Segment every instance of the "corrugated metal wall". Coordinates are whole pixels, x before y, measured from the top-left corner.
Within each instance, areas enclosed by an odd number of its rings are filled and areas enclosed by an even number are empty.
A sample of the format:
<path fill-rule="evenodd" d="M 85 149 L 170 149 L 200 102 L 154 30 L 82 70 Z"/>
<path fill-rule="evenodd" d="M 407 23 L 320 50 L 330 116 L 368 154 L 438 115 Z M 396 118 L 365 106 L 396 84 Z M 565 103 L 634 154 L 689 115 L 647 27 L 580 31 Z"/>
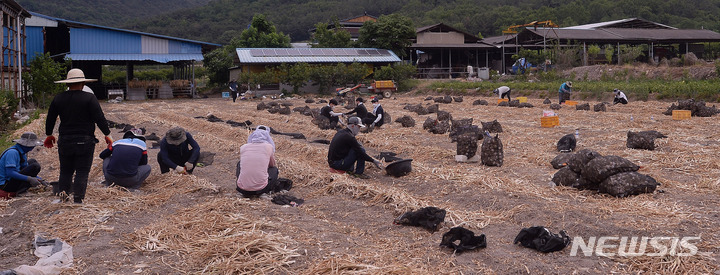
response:
<path fill-rule="evenodd" d="M 202 53 L 202 48 L 200 44 L 190 43 L 179 41 L 175 41 L 171 40 L 170 42 L 169 40 L 169 53 Z"/>
<path fill-rule="evenodd" d="M 70 48 L 72 53 L 102 53 L 125 54 L 137 54 L 142 53 L 141 35 L 137 34 L 100 29 L 92 29 L 70 28 Z"/>
<path fill-rule="evenodd" d="M 26 31 L 27 55 L 27 59 L 26 64 L 27 64 L 34 59 L 36 55 L 42 55 L 44 50 L 43 43 L 43 27 L 37 27 L 27 26 Z"/>
<path fill-rule="evenodd" d="M 169 44 L 167 39 L 162 39 L 143 35 L 141 36 L 142 52 L 144 54 L 168 54 L 168 44 Z"/>

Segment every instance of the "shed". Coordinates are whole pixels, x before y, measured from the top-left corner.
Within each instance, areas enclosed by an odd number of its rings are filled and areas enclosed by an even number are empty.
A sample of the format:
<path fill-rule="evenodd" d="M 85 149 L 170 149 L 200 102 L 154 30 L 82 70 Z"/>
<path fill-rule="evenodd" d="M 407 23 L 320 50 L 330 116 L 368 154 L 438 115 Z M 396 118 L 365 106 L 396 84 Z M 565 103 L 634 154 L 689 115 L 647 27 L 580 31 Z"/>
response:
<path fill-rule="evenodd" d="M 490 67 L 490 62 L 496 53 L 498 48 L 497 46 L 484 42 L 477 36 L 454 28 L 443 23 L 436 24 L 422 27 L 416 29 L 416 41 L 409 47 L 411 59 L 418 66 L 418 72 L 417 76 L 421 78 L 435 78 L 442 77 L 446 78 L 456 75 L 467 75 L 467 66 L 482 67 Z"/>
<path fill-rule="evenodd" d="M 127 79 L 133 79 L 133 65 L 162 64 L 168 64 L 173 66 L 175 80 L 188 80 L 190 94 L 194 95 L 194 63 L 203 60 L 203 54 L 221 46 L 216 44 L 161 35 L 90 24 L 53 17 L 36 13 L 30 13 L 34 16 L 27 22 L 28 34 L 28 46 L 29 52 L 28 61 L 32 60 L 37 54 L 48 52 L 57 59 L 70 58 L 74 67 L 83 69 L 87 77 L 101 80 L 89 85 L 99 98 L 106 98 L 108 89 L 128 88 L 102 84 L 102 65 L 125 65 L 127 69 Z"/>
<path fill-rule="evenodd" d="M 303 63 L 314 64 L 359 63 L 368 66 L 368 70 L 402 61 L 392 50 L 371 48 L 237 48 L 236 51 L 235 67 L 230 70 L 230 79 L 238 79 L 241 72 L 263 72 L 267 68 L 287 64 Z"/>
<path fill-rule="evenodd" d="M 572 46 L 580 45 L 583 49 L 583 64 L 588 64 L 588 56 L 587 49 L 588 45 L 614 45 L 618 50 L 620 45 L 637 45 L 644 44 L 649 45 L 645 55 L 648 59 L 657 61 L 662 58 L 671 58 L 681 54 L 686 54 L 692 52 L 700 58 L 703 54 L 703 45 L 698 43 L 711 42 L 720 42 L 720 33 L 705 29 L 678 29 L 674 27 L 638 18 L 628 18 L 617 20 L 560 28 L 526 28 L 517 34 L 507 35 L 487 38 L 483 41 L 503 48 L 505 55 L 516 53 L 520 47 L 528 49 L 542 49 L 551 45 Z M 677 47 L 679 51 L 673 53 L 667 49 L 673 50 Z"/>

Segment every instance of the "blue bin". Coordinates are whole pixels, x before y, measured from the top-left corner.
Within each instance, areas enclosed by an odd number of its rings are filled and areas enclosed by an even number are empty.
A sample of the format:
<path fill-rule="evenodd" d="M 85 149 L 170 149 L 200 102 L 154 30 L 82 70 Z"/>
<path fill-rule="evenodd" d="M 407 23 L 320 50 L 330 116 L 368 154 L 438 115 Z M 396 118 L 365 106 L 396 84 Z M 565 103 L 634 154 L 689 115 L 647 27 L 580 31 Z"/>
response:
<path fill-rule="evenodd" d="M 230 92 L 222 92 L 222 98 L 230 98 Z"/>

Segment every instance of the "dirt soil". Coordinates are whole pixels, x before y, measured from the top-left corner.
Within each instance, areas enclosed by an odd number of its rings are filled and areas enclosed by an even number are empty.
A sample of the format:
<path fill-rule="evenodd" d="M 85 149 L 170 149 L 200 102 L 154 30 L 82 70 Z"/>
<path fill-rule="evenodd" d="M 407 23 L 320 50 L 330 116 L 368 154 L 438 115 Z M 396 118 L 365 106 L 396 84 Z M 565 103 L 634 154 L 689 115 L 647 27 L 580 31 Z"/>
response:
<path fill-rule="evenodd" d="M 148 149 L 152 174 L 138 193 L 102 186 L 101 160 L 95 157 L 85 204 L 55 203 L 50 191 L 38 189 L 8 201 L 0 201 L 0 271 L 36 262 L 31 243 L 36 232 L 63 239 L 73 246 L 74 266 L 66 274 L 134 274 L 243 273 L 312 274 L 320 273 L 417 274 L 571 274 L 648 273 L 671 274 L 696 273 L 719 274 L 720 246 L 720 125 L 717 117 L 675 121 L 661 114 L 671 103 L 651 101 L 609 107 L 607 112 L 580 111 L 568 105 L 559 110 L 560 126 L 552 128 L 540 128 L 541 111 L 550 109 L 538 98 L 527 99 L 535 108 L 494 107 L 495 97 L 466 96 L 462 103 L 441 104 L 439 109 L 450 112 L 454 118 L 474 118 L 474 124 L 497 119 L 503 127 L 504 166 L 490 168 L 478 163 L 455 163 L 455 146 L 446 135 L 433 135 L 422 129 L 422 122 L 436 114 L 418 115 L 401 108 L 407 103 L 430 104 L 421 96 L 399 95 L 381 102 L 393 119 L 408 115 L 414 118 L 417 126 L 405 129 L 395 122 L 358 137 L 372 156 L 387 150 L 413 160 L 411 174 L 396 179 L 373 167 L 365 172 L 372 178 L 364 180 L 327 172 L 327 145 L 308 142 L 317 139 L 331 139 L 335 132 L 311 126 L 309 117 L 296 113 L 281 115 L 256 110 L 257 101 L 234 102 L 223 98 L 160 100 L 101 104 L 108 119 L 144 128 L 161 136 L 173 126 L 181 126 L 193 134 L 203 150 L 216 153 L 213 165 L 197 168 L 193 175 L 160 175 L 156 158 L 158 149 Z M 640 172 L 654 177 L 662 184 L 655 193 L 623 198 L 551 185 L 556 141 L 579 128 L 578 149 L 591 148 L 604 155 L 619 155 L 643 167 Z M 233 178 L 240 147 L 247 139 L 249 129 L 193 118 L 211 114 L 223 120 L 246 121 L 273 127 L 282 132 L 304 133 L 306 140 L 274 135 L 280 174 L 295 181 L 289 194 L 306 200 L 302 207 L 279 207 L 264 198 L 248 199 L 237 196 Z M 634 257 L 604 256 L 571 256 L 570 246 L 559 252 L 544 254 L 512 243 L 522 227 L 545 226 L 555 233 L 563 229 L 572 237 L 635 236 L 700 237 L 696 256 Z M 261 258 L 263 250 L 237 250 L 228 254 L 219 253 L 232 242 L 189 247 L 168 242 L 172 238 L 186 238 L 199 242 L 234 230 L 260 232 L 287 250 L 288 261 Z M 393 225 L 393 219 L 404 212 L 431 205 L 449 211 L 442 228 L 435 233 L 416 227 Z M 487 248 L 458 254 L 439 246 L 442 234 L 457 225 L 487 236 Z M 669 136 L 656 142 L 658 148 L 653 151 L 627 149 L 625 143 L 628 131 L 657 130 Z M 48 180 L 58 179 L 57 148 L 38 148 L 29 154 L 43 165 L 41 176 Z M 243 269 L 223 261 L 239 254 L 250 254 L 257 262 Z M 258 226 L 222 228 L 213 225 L 241 218 L 258 222 Z M 166 224 L 172 221 L 216 216 L 225 218 L 198 224 Z M 43 117 L 15 133 L 29 130 L 44 133 Z M 323 104 L 304 104 L 304 97 L 280 101 L 319 109 Z M 486 99 L 492 106 L 472 106 L 475 99 Z M 112 135 L 117 141 L 123 135 L 114 128 Z M 218 207 L 200 207 L 206 203 L 218 203 Z M 162 239 L 164 230 L 175 235 Z M 96 146 L 96 157 L 105 146 Z"/>

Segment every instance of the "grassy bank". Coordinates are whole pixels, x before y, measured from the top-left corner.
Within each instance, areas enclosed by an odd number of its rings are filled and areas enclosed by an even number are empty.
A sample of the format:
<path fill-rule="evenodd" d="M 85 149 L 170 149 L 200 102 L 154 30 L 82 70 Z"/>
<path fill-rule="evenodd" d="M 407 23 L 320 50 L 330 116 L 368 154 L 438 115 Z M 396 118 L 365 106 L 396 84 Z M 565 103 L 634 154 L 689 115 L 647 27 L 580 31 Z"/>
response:
<path fill-rule="evenodd" d="M 29 115 L 29 119 L 23 123 L 17 123 L 13 121 L 8 127 L 6 127 L 4 131 L 0 132 L 0 150 L 4 150 L 15 144 L 12 140 L 19 138 L 19 136 L 13 136 L 14 131 L 27 125 L 36 119 L 38 119 L 41 114 L 48 111 L 45 109 L 41 110 L 37 110 L 33 112 L 33 113 Z M 44 133 L 36 133 L 39 138 L 44 138 Z"/>
<path fill-rule="evenodd" d="M 606 99 L 615 88 L 622 90 L 630 97 L 636 100 L 647 100 L 651 98 L 661 100 L 671 100 L 693 98 L 710 102 L 720 102 L 720 79 L 707 80 L 674 81 L 660 80 L 633 80 L 620 82 L 616 81 L 573 81 L 573 93 L 578 93 L 582 99 Z M 481 92 L 482 94 L 489 93 L 496 88 L 504 85 L 512 88 L 516 95 L 525 95 L 536 94 L 540 97 L 555 97 L 562 81 L 514 82 L 498 82 L 486 81 L 482 82 L 438 81 L 430 84 L 423 91 L 433 91 L 459 94 Z"/>

